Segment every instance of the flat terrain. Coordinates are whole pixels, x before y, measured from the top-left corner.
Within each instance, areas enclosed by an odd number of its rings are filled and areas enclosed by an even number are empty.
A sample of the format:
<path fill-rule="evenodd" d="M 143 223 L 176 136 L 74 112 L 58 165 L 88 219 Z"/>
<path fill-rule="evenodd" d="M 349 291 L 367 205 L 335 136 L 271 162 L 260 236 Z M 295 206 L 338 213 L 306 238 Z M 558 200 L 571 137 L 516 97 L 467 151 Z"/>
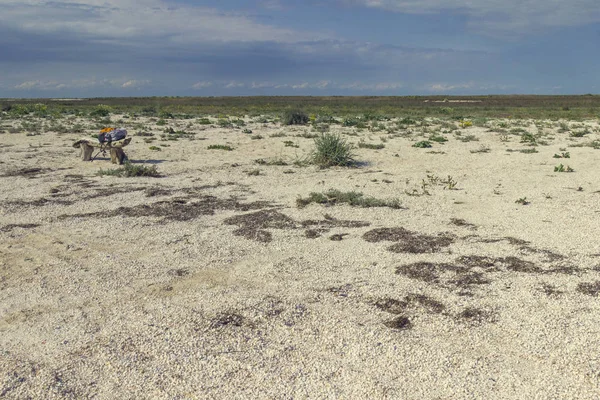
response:
<path fill-rule="evenodd" d="M 600 398 L 600 180 L 600 127 L 597 120 L 483 119 L 474 122 L 449 118 L 348 118 L 302 126 L 284 126 L 274 117 L 153 118 L 111 114 L 108 122 L 75 115 L 63 121 L 61 130 L 44 118 L 0 119 L 0 261 L 0 398 L 134 399 L 149 398 L 216 398 L 523 399 Z M 82 162 L 72 142 L 98 132 L 103 122 L 126 127 L 133 141 L 125 150 L 133 166 L 155 167 L 161 177 L 121 177 L 106 173 L 115 167 L 103 154 L 92 162 Z M 307 162 L 320 132 L 335 133 L 353 145 L 357 166 L 321 169 Z M 368 200 L 356 205 L 342 203 L 344 193 L 351 194 Z"/>

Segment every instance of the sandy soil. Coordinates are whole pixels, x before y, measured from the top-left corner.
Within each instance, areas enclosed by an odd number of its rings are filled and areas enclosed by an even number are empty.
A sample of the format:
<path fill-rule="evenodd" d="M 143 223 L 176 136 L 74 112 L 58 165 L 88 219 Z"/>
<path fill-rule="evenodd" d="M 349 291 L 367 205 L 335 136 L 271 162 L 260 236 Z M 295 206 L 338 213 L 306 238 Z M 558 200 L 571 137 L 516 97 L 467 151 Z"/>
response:
<path fill-rule="evenodd" d="M 83 163 L 71 145 L 78 138 L 98 131 L 89 127 L 84 134 L 1 134 L 0 142 L 0 397 L 20 399 L 262 398 L 527 399 L 600 398 L 600 184 L 598 180 L 600 149 L 571 146 L 600 139 L 598 121 L 584 122 L 590 132 L 582 137 L 570 137 L 584 125 L 560 133 L 557 122 L 494 121 L 507 128 L 499 133 L 482 126 L 443 133 L 449 142 L 418 149 L 411 145 L 449 127 L 438 125 L 397 127 L 395 120 L 382 123 L 396 127 L 392 134 L 331 125 L 331 131 L 344 133 L 350 142 L 383 143 L 384 149 L 356 148 L 360 168 L 320 168 L 292 164 L 312 151 L 311 128 L 253 122 L 247 117 L 248 134 L 241 129 L 198 124 L 196 120 L 168 121 L 168 127 L 193 133 L 194 140 L 160 141 L 164 127 L 146 119 L 124 120 L 133 140 L 126 153 L 133 162 L 156 166 L 162 178 L 98 176 L 98 170 L 113 168 L 106 157 Z M 296 199 L 333 188 L 383 199 L 399 198 L 403 208 L 311 204 L 299 209 Z M 517 151 L 533 148 L 509 131 L 517 127 L 538 136 L 537 154 Z M 144 123 L 157 140 L 135 135 L 134 123 Z M 287 160 L 289 165 L 259 165 L 256 160 Z M 212 144 L 230 144 L 234 151 L 207 150 Z M 553 172 L 560 162 L 575 172 Z M 552 158 L 568 151 L 570 159 Z"/>

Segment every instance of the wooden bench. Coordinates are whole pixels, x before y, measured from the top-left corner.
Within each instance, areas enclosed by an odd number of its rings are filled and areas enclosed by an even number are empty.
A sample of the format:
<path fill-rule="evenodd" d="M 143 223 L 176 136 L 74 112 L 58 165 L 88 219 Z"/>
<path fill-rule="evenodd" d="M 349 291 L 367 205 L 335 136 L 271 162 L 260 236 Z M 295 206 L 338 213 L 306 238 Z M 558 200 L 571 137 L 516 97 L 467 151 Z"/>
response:
<path fill-rule="evenodd" d="M 77 141 L 73 144 L 73 148 L 81 148 L 81 157 L 83 161 L 91 161 L 94 149 L 98 149 L 98 151 L 110 150 L 111 161 L 114 165 L 117 163 L 121 165 L 126 158 L 123 148 L 131 142 L 131 138 L 126 138 L 119 141 L 100 143 L 96 140 L 87 138 L 84 138 Z"/>

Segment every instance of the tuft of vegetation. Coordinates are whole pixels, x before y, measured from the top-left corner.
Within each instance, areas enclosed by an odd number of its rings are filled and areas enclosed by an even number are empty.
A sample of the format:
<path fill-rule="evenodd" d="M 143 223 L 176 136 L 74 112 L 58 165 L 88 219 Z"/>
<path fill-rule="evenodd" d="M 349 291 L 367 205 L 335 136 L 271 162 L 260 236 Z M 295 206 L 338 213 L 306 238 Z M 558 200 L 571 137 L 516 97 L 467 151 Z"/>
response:
<path fill-rule="evenodd" d="M 413 144 L 412 147 L 419 148 L 431 148 L 432 146 L 431 142 L 427 141 L 420 141 Z"/>
<path fill-rule="evenodd" d="M 554 172 L 574 172 L 574 169 L 567 165 L 566 168 L 562 163 L 554 167 Z"/>
<path fill-rule="evenodd" d="M 443 143 L 448 141 L 448 139 L 443 136 L 439 135 L 433 135 L 429 137 L 429 140 L 435 142 L 439 143 Z"/>
<path fill-rule="evenodd" d="M 207 148 L 207 149 L 212 150 L 220 150 L 231 151 L 234 149 L 230 146 L 226 145 L 209 145 Z"/>
<path fill-rule="evenodd" d="M 530 200 L 529 202 L 526 197 L 522 197 L 524 198 L 519 198 L 519 199 L 515 201 L 515 203 L 523 205 L 527 205 L 530 204 Z"/>
<path fill-rule="evenodd" d="M 286 110 L 283 115 L 282 122 L 285 125 L 304 125 L 308 124 L 309 120 L 309 116 L 305 112 L 301 110 Z"/>
<path fill-rule="evenodd" d="M 570 153 L 568 152 L 563 152 L 560 154 L 554 154 L 553 158 L 570 158 Z"/>
<path fill-rule="evenodd" d="M 320 135 L 314 139 L 315 144 L 315 148 L 311 156 L 312 163 L 319 166 L 321 168 L 326 168 L 334 166 L 343 166 L 345 167 L 354 165 L 355 163 L 352 144 L 347 143 L 345 139 L 341 138 L 339 135 L 326 133 Z"/>
<path fill-rule="evenodd" d="M 142 164 L 138 165 L 133 164 L 127 161 L 122 168 L 105 170 L 101 169 L 97 172 L 97 175 L 102 176 L 108 176 L 131 177 L 159 177 L 161 176 L 156 167 L 157 166 L 146 166 Z"/>
<path fill-rule="evenodd" d="M 382 149 L 386 146 L 383 144 L 372 144 L 363 142 L 359 142 L 358 145 L 359 148 L 375 149 L 376 150 Z"/>
<path fill-rule="evenodd" d="M 331 189 L 326 192 L 322 193 L 311 192 L 307 198 L 298 198 L 296 202 L 298 208 L 302 208 L 312 203 L 331 205 L 342 204 L 348 204 L 352 206 L 356 206 L 365 208 L 374 207 L 388 207 L 396 209 L 402 208 L 401 204 L 399 199 L 393 199 L 389 200 L 379 199 L 373 197 L 365 196 L 360 192 L 351 191 L 349 192 L 343 192 L 335 189 Z"/>
<path fill-rule="evenodd" d="M 161 151 L 161 148 L 156 146 L 151 146 L 150 145 L 149 150 L 156 151 Z"/>

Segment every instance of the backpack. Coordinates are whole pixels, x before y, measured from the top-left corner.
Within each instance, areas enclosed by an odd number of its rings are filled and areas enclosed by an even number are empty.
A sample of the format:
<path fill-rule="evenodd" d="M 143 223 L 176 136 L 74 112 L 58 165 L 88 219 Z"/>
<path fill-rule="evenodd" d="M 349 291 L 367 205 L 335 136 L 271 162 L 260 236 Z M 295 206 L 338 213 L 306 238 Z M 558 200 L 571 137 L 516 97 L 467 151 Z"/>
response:
<path fill-rule="evenodd" d="M 111 142 L 121 140 L 125 138 L 127 134 L 126 129 L 122 128 L 103 128 L 101 132 L 98 137 L 99 142 L 102 143 Z"/>

